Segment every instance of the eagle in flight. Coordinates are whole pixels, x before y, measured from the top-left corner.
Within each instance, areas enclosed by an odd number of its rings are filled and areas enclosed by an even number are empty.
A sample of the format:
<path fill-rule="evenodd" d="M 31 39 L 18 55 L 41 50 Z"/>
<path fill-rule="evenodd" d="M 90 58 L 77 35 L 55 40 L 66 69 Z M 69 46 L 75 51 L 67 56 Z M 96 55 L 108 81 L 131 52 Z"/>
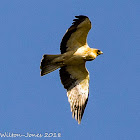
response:
<path fill-rule="evenodd" d="M 45 54 L 42 59 L 40 68 L 41 70 L 41 76 L 42 76 L 51 72 L 59 68 L 60 68 L 59 72 L 61 81 L 67 91 L 68 100 L 70 104 L 72 115 L 78 122 L 79 125 L 80 123 L 88 100 L 89 92 L 89 73 L 85 66 L 86 61 L 91 61 L 95 59 L 98 55 L 103 54 L 103 52 L 97 49 L 91 48 L 88 46 L 87 41 L 87 37 L 88 33 L 91 28 L 91 22 L 87 16 L 79 15 L 81 16 L 75 16 L 76 18 L 70 27 L 66 32 L 61 42 L 60 46 L 61 54 L 55 55 L 51 55 Z"/>

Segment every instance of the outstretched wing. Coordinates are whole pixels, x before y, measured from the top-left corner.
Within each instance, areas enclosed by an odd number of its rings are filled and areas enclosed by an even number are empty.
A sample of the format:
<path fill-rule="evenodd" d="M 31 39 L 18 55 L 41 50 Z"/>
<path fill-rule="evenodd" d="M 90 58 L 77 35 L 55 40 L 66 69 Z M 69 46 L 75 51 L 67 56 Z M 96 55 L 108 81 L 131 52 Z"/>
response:
<path fill-rule="evenodd" d="M 74 16 L 77 18 L 72 21 L 74 21 L 72 25 L 66 32 L 62 40 L 60 45 L 60 49 L 62 54 L 68 51 L 75 50 L 76 50 L 80 47 L 85 45 L 86 43 L 87 45 L 87 35 L 89 31 L 91 28 L 91 23 L 88 17 L 86 16 L 81 15 L 79 16 Z"/>
<path fill-rule="evenodd" d="M 69 101 L 73 118 L 75 118 L 78 122 L 80 124 L 84 111 L 85 108 L 88 100 L 89 88 L 89 74 L 85 67 L 85 62 L 84 64 L 75 66 L 65 66 L 60 69 L 60 75 L 61 81 L 64 86 L 67 90 L 68 101 Z"/>

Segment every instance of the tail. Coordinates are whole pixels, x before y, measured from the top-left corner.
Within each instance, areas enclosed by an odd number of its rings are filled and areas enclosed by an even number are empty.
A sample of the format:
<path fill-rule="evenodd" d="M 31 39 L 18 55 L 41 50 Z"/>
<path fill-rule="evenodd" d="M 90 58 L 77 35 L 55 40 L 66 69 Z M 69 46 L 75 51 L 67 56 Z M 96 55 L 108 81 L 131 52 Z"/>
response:
<path fill-rule="evenodd" d="M 56 63 L 52 63 L 52 62 L 54 59 L 59 57 L 61 55 L 44 55 L 42 59 L 40 68 L 41 70 L 41 76 L 42 76 L 51 72 L 61 67 L 60 66 L 60 65 Z"/>

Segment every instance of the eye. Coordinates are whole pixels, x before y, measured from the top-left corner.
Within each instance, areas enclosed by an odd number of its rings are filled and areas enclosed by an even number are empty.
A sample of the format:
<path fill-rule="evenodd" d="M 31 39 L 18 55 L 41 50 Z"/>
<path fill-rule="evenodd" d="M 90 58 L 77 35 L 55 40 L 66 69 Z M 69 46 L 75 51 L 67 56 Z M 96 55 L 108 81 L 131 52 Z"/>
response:
<path fill-rule="evenodd" d="M 98 50 L 97 53 L 98 54 L 102 51 Z"/>

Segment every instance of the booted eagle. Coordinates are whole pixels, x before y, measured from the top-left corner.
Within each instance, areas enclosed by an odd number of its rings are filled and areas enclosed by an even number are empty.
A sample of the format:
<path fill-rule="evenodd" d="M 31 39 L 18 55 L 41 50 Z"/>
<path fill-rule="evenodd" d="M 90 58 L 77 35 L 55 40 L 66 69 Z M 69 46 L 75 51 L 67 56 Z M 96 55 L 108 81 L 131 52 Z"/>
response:
<path fill-rule="evenodd" d="M 90 61 L 95 59 L 98 55 L 103 54 L 103 52 L 97 49 L 91 48 L 88 46 L 87 41 L 87 37 L 88 33 L 91 28 L 91 22 L 87 16 L 79 15 L 81 16 L 75 16 L 76 18 L 70 27 L 66 32 L 61 42 L 60 46 L 61 54 L 57 55 L 51 55 L 45 54 L 42 59 L 40 68 L 41 70 L 41 76 L 42 76 L 51 72 L 59 68 L 61 69 L 59 70 L 61 81 L 67 91 L 68 100 L 70 104 L 72 115 L 78 122 L 79 125 L 80 123 L 88 100 L 89 92 L 89 73 L 85 66 L 86 61 Z"/>

